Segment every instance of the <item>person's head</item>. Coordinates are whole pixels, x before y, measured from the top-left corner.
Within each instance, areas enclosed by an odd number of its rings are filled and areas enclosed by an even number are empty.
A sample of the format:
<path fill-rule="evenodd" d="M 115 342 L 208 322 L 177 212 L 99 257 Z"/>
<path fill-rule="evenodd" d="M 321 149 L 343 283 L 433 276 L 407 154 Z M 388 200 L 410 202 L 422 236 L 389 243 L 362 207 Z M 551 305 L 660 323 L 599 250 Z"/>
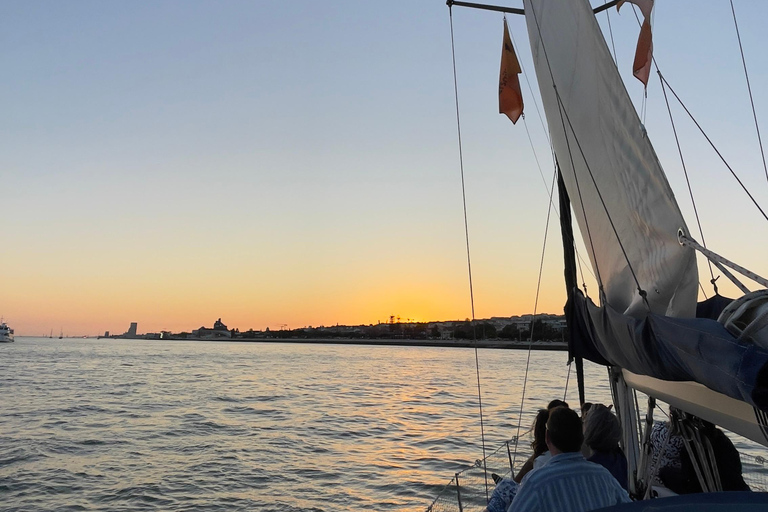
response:
<path fill-rule="evenodd" d="M 580 452 L 584 437 L 582 430 L 582 424 L 579 415 L 574 411 L 568 408 L 563 407 L 559 407 L 549 411 L 549 417 L 546 424 L 546 442 L 551 454 L 563 453 Z"/>
<path fill-rule="evenodd" d="M 547 451 L 548 449 L 546 442 L 546 426 L 549 415 L 549 411 L 546 409 L 540 409 L 538 412 L 533 425 L 533 439 L 531 446 L 535 457 Z"/>
<path fill-rule="evenodd" d="M 596 404 L 591 407 L 584 421 L 584 443 L 594 452 L 610 452 L 618 449 L 622 431 L 618 418 L 613 414 L 609 408 L 601 404 Z"/>
<path fill-rule="evenodd" d="M 547 410 L 551 410 L 557 407 L 563 407 L 567 408 L 569 407 L 568 403 L 562 400 L 557 399 L 553 399 L 547 406 Z"/>

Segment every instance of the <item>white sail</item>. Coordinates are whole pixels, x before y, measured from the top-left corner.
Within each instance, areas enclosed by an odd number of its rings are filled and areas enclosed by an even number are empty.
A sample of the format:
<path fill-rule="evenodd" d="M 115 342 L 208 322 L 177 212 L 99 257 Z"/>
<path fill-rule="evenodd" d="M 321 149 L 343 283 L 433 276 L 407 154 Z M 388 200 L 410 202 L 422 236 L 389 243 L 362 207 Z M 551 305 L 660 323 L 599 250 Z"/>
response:
<path fill-rule="evenodd" d="M 688 231 L 662 168 L 633 106 L 587 0 L 525 0 L 525 11 L 531 47 L 539 85 L 553 144 L 579 226 L 594 269 L 602 284 L 605 301 L 618 311 L 638 318 L 649 312 L 638 292 L 638 286 L 645 291 L 652 312 L 675 317 L 691 317 L 695 314 L 698 280 L 694 250 L 681 247 L 677 240 L 678 229 Z"/>

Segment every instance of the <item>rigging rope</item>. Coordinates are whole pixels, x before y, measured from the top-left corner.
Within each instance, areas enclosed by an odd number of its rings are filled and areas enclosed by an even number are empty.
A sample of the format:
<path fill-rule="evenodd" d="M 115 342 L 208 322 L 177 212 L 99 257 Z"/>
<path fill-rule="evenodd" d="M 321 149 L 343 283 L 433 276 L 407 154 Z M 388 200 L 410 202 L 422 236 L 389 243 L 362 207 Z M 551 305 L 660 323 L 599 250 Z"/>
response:
<path fill-rule="evenodd" d="M 554 210 L 555 214 L 559 219 L 560 214 L 553 202 L 554 187 L 556 180 L 557 173 L 556 158 L 554 154 L 554 150 L 551 151 L 555 172 L 553 178 L 551 188 L 547 183 L 546 179 L 543 174 L 541 166 L 525 116 L 523 115 L 523 122 L 539 173 L 545 186 L 550 188 L 549 195 L 549 204 L 545 232 L 545 237 L 542 252 L 542 258 L 540 263 L 539 278 L 533 316 L 531 324 L 529 344 L 523 386 L 520 409 L 518 414 L 517 437 L 519 439 L 525 396 L 527 385 L 527 379 L 530 362 L 530 357 L 532 348 L 533 328 L 537 311 L 538 299 L 543 270 L 543 262 L 546 245 L 546 241 L 551 212 Z M 545 126 L 528 77 L 522 65 L 520 63 L 530 94 L 531 99 L 532 98 L 542 127 L 549 143 L 552 148 L 550 136 Z M 565 396 L 567 392 L 571 366 L 569 362 L 563 400 L 565 401 Z M 517 450 L 516 444 L 510 467 L 514 470 L 514 464 L 516 460 Z M 579 259 L 583 259 L 576 248 L 574 240 L 571 238 L 576 253 Z M 515 45 L 514 35 L 510 34 Z M 579 267 L 581 271 L 581 266 L 579 261 Z"/>
<path fill-rule="evenodd" d="M 678 240 L 681 245 L 689 246 L 699 251 L 714 262 L 722 271 L 726 272 L 721 265 L 726 265 L 764 287 L 768 288 L 768 280 L 749 270 L 707 249 L 695 241 L 679 230 L 678 235 Z M 749 292 L 746 289 L 745 293 Z"/>
<path fill-rule="evenodd" d="M 586 167 L 604 211 L 613 231 L 623 255 L 638 290 L 639 294 L 643 299 L 646 306 L 650 312 L 650 306 L 647 300 L 647 295 L 646 291 L 642 289 L 634 269 L 619 235 L 596 180 L 579 141 L 558 91 L 556 87 L 554 87 L 563 121 L 563 126 L 566 137 L 571 164 L 574 171 L 574 177 L 576 176 L 575 167 L 573 163 L 573 158 L 564 124 L 566 120 Z M 580 198 L 583 207 L 583 201 L 579 190 Z M 597 271 L 599 276 L 599 268 L 595 265 Z M 585 218 L 586 223 L 586 213 L 583 209 Z M 602 281 L 600 285 L 602 295 Z M 590 236 L 590 242 L 592 245 L 591 234 Z M 592 246 L 593 254 L 596 254 Z"/>
<path fill-rule="evenodd" d="M 579 180 L 575 170 L 575 165 L 572 152 L 570 148 L 570 143 L 568 135 L 565 129 L 565 123 L 563 117 L 563 113 L 562 104 L 560 103 L 559 94 L 554 83 L 554 79 L 552 75 L 553 87 L 558 98 L 558 108 L 568 150 L 571 167 L 574 171 L 574 176 L 582 212 L 584 219 L 592 254 L 595 255 L 596 253 L 587 217 Z M 603 296 L 603 285 L 597 260 L 595 258 L 595 268 L 598 285 L 600 292 L 600 299 L 602 302 Z"/>
<path fill-rule="evenodd" d="M 679 139 L 669 103 L 668 98 L 663 80 L 661 80 L 661 74 L 657 67 L 657 73 L 659 74 L 661 86 L 663 93 L 677 147 L 685 177 L 695 216 L 704 247 L 706 247 L 706 244 L 696 202 L 693 193 L 687 169 L 681 148 Z M 718 290 L 715 277 L 713 271 L 711 262 L 707 260 L 708 265 L 711 277 L 711 281 L 710 281 L 714 288 L 715 294 L 717 294 Z"/>
<path fill-rule="evenodd" d="M 605 10 L 606 14 L 606 17 L 608 22 L 609 32 L 611 40 L 611 43 L 613 51 L 613 56 L 615 65 L 618 67 L 617 60 L 617 52 L 616 52 L 614 39 L 609 13 L 610 8 Z"/>
<path fill-rule="evenodd" d="M 531 135 L 529 130 L 527 124 L 525 117 L 522 117 L 523 122 L 526 132 L 534 157 L 538 170 L 544 184 L 546 190 L 549 186 L 543 174 L 543 173 Z M 555 208 L 554 204 L 550 205 Z"/>
<path fill-rule="evenodd" d="M 459 155 L 461 179 L 466 246 L 472 319 L 477 383 L 478 401 L 479 407 L 483 461 L 483 467 L 485 479 L 485 485 L 486 499 L 488 499 L 488 480 L 486 462 L 486 447 L 485 440 L 480 375 L 475 319 L 475 309 L 471 266 L 470 247 L 468 227 L 464 170 L 461 135 L 460 115 L 455 52 L 453 20 L 452 15 L 452 8 L 449 4 L 449 13 L 451 37 L 451 45 L 453 68 L 453 76 L 455 99 Z"/>
<path fill-rule="evenodd" d="M 536 98 L 524 67 L 522 62 L 520 60 L 519 63 L 522 73 L 527 85 L 536 110 L 543 130 L 547 139 L 550 143 L 550 135 L 544 124 L 542 115 L 537 102 Z M 510 30 L 510 35 L 512 40 L 515 47 L 519 48 L 514 37 L 514 33 Z M 525 122 L 525 117 L 523 114 L 523 119 Z M 504 20 L 506 20 L 506 16 L 504 16 Z M 527 125 L 526 128 L 527 131 Z"/>
<path fill-rule="evenodd" d="M 549 132 L 544 124 L 544 116 L 542 116 L 534 91 L 531 85 L 522 62 L 519 62 L 523 76 L 525 80 L 536 110 L 541 125 L 550 146 L 553 162 L 556 166 L 556 159 Z M 524 125 L 537 165 L 540 174 L 546 188 L 550 188 L 543 174 L 534 144 L 527 123 L 525 115 L 522 116 Z M 571 239 L 577 258 L 577 262 L 581 276 L 582 284 L 586 296 L 588 296 L 586 283 L 585 283 L 583 270 L 581 264 L 584 259 L 576 245 L 575 240 Z M 560 214 L 553 202 L 550 195 L 550 205 L 554 210 L 559 219 Z M 509 33 L 515 47 L 519 47 L 516 42 L 513 31 Z M 588 271 L 595 279 L 599 281 L 595 275 L 587 266 Z M 504 16 L 505 21 L 507 16 Z"/>
<path fill-rule="evenodd" d="M 699 286 L 702 293 L 706 301 L 708 298 L 704 289 L 701 283 L 699 281 Z M 717 278 L 713 278 L 713 281 L 715 281 L 717 280 Z M 713 282 L 713 286 L 715 283 Z M 719 279 L 719 276 L 718 277 Z"/>
<path fill-rule="evenodd" d="M 567 394 L 571 370 L 572 362 L 569 362 L 567 366 L 568 366 L 568 369 L 566 379 L 565 387 L 563 395 L 563 401 L 567 401 Z"/>
<path fill-rule="evenodd" d="M 659 75 L 664 84 L 666 85 L 699 130 L 713 149 L 721 160 L 737 181 L 744 191 L 766 220 L 768 221 L 768 216 L 755 199 L 717 148 L 695 118 L 676 93 L 664 76 L 659 71 Z"/>
<path fill-rule="evenodd" d="M 766 176 L 767 181 L 768 179 L 768 167 L 766 164 L 766 160 L 764 151 L 755 107 L 748 73 L 738 25 L 734 7 L 733 0 L 730 0 L 730 3 L 736 32 L 740 50 L 743 67 L 750 99 L 751 106 L 756 130 L 761 153 L 762 161 Z"/>
<path fill-rule="evenodd" d="M 550 145 L 552 160 L 556 166 L 556 160 L 549 133 L 544 124 L 542 115 L 539 109 L 537 101 L 529 80 L 522 63 L 520 63 L 522 73 L 525 79 L 539 119 L 544 132 Z M 539 173 L 542 178 L 545 188 L 549 188 L 543 173 L 541 166 L 531 134 L 527 124 L 526 118 L 523 114 L 522 119 L 526 132 L 537 166 Z M 584 282 L 584 276 L 581 264 L 583 257 L 575 244 L 575 240 L 571 239 L 577 258 L 578 265 L 586 295 L 586 285 Z M 550 204 L 554 211 L 559 219 L 560 214 L 553 202 L 551 195 L 550 197 Z M 510 31 L 510 35 L 514 45 L 516 46 L 514 35 Z M 593 278 L 597 279 L 593 272 L 587 267 L 589 272 Z"/>
<path fill-rule="evenodd" d="M 639 294 L 642 298 L 645 305 L 650 311 L 650 306 L 647 300 L 647 293 L 641 287 L 631 262 L 629 258 L 603 198 L 580 143 L 579 139 L 576 135 L 554 80 L 554 77 L 546 48 L 542 36 L 537 14 L 531 5 L 531 10 L 537 29 L 553 87 L 558 103 L 558 108 L 571 164 L 576 182 L 589 240 L 593 254 L 596 254 L 585 210 L 579 182 L 577 177 L 568 135 L 564 122 L 567 120 L 573 136 L 602 205 L 629 269 L 636 284 Z M 598 264 L 594 264 L 600 289 L 601 302 L 603 302 L 604 296 L 603 286 Z"/>
<path fill-rule="evenodd" d="M 643 125 L 646 123 L 647 103 L 647 87 L 643 87 L 643 93 L 640 112 L 641 121 Z M 642 27 L 642 23 L 637 13 L 637 7 L 635 4 L 631 4 L 632 10 L 639 27 Z M 653 11 L 654 15 L 655 17 L 655 11 Z M 655 59 L 653 61 L 655 64 Z"/>
<path fill-rule="evenodd" d="M 545 189 L 550 187 L 546 181 L 536 151 L 525 117 L 522 117 L 523 122 L 534 157 L 541 177 L 545 187 Z M 577 262 L 579 266 L 579 270 L 582 276 L 582 282 L 584 281 L 583 272 L 581 265 L 581 261 L 583 261 L 583 257 L 576 246 L 575 241 L 571 236 L 570 242 L 574 245 L 574 250 L 578 258 Z M 552 196 L 550 194 L 550 207 L 554 210 L 557 217 L 560 218 L 560 213 L 554 204 Z M 552 151 L 553 163 L 557 163 L 554 155 L 554 151 Z M 595 276 L 588 267 L 588 271 L 594 278 Z M 585 289 L 586 291 L 586 285 L 584 285 Z"/>
<path fill-rule="evenodd" d="M 542 278 L 545 252 L 547 243 L 548 231 L 551 215 L 552 208 L 548 207 L 542 251 L 541 255 L 538 279 L 532 318 L 531 323 L 527 356 L 523 385 L 520 409 L 518 413 L 517 438 L 519 439 L 522 419 L 522 414 L 524 407 L 524 403 L 532 349 L 534 327 L 537 313 L 538 302 Z M 555 168 L 555 177 L 552 182 L 552 186 L 550 190 L 550 205 L 554 192 L 554 186 L 556 182 L 556 178 L 557 168 Z M 517 452 L 517 445 L 516 445 L 511 466 L 514 468 Z"/>

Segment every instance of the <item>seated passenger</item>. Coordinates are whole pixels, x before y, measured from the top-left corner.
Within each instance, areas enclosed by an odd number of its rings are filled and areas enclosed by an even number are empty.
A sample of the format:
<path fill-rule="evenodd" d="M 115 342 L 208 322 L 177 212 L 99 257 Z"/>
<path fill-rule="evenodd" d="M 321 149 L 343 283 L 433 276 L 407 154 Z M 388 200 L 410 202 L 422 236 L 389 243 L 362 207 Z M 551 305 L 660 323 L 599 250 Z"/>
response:
<path fill-rule="evenodd" d="M 586 460 L 602 465 L 612 474 L 624 489 L 628 491 L 628 477 L 627 460 L 619 445 L 621 439 L 622 431 L 618 418 L 611 412 L 609 408 L 601 404 L 591 406 L 584 422 L 584 442 L 589 452 Z"/>
<path fill-rule="evenodd" d="M 546 426 L 546 443 L 553 457 L 546 465 L 530 473 L 524 478 L 508 512 L 548 511 L 569 512 L 584 512 L 631 501 L 628 494 L 608 471 L 600 465 L 586 461 L 580 452 L 583 441 L 583 436 L 581 420 L 575 411 L 561 407 L 551 410 Z"/>
<path fill-rule="evenodd" d="M 742 467 L 739 453 L 727 436 L 710 422 L 702 421 L 702 426 L 699 432 L 703 441 L 706 437 L 711 444 L 721 484 L 722 491 L 747 491 L 751 490 L 742 477 Z M 679 468 L 666 467 L 661 470 L 659 475 L 665 486 L 678 494 L 685 494 L 702 492 L 702 488 L 696 473 L 692 459 L 687 450 L 682 449 Z M 698 456 L 696 456 L 697 465 L 701 466 Z"/>
<path fill-rule="evenodd" d="M 537 414 L 533 427 L 533 439 L 531 446 L 533 453 L 525 463 L 513 480 L 519 483 L 528 472 L 543 465 L 550 457 L 545 439 L 546 425 L 549 415 L 549 410 L 545 409 L 540 409 Z"/>
<path fill-rule="evenodd" d="M 518 488 L 518 484 L 527 473 L 545 464 L 551 457 L 545 442 L 546 423 L 549 415 L 549 409 L 539 409 L 532 428 L 533 432 L 533 439 L 531 446 L 533 453 L 525 463 L 514 479 L 506 478 L 501 478 L 494 474 L 494 481 L 496 485 L 486 508 L 485 512 L 504 512 L 513 500 Z M 549 403 L 550 408 L 561 406 L 567 407 L 567 403 L 560 400 L 554 400 Z"/>
<path fill-rule="evenodd" d="M 666 468 L 679 471 L 681 468 L 681 453 L 685 451 L 684 442 L 681 435 L 676 430 L 670 422 L 655 422 L 652 427 L 650 435 L 651 454 L 650 461 L 650 469 L 652 473 L 650 476 L 650 484 L 657 486 L 664 486 L 664 484 L 659 476 L 660 472 Z M 675 415 L 675 410 L 670 407 L 670 413 Z"/>
<path fill-rule="evenodd" d="M 483 512 L 505 512 L 513 500 L 519 487 L 517 482 L 509 478 L 502 478 L 497 481 L 496 486 L 486 507 Z"/>

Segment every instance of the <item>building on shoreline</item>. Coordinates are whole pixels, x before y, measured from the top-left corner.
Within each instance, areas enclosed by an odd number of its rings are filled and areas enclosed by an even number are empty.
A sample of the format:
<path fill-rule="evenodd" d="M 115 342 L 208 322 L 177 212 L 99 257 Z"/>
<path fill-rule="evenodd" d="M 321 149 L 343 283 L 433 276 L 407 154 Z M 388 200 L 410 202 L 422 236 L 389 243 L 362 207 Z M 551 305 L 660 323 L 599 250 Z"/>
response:
<path fill-rule="evenodd" d="M 196 338 L 205 339 L 232 338 L 232 334 L 233 334 L 221 320 L 220 317 L 214 324 L 212 328 L 207 328 L 202 326 L 198 329 L 192 331 L 192 337 Z"/>
<path fill-rule="evenodd" d="M 563 343 L 568 339 L 564 315 L 540 314 L 505 317 L 494 317 L 472 321 L 468 319 L 436 322 L 396 322 L 392 319 L 386 323 L 353 326 L 341 325 L 272 330 L 267 328 L 263 331 L 251 329 L 241 332 L 237 329 L 229 329 L 220 318 L 210 328 L 202 326 L 190 332 L 173 333 L 168 331 L 140 335 L 136 333 L 137 323 L 132 323 L 129 331 L 122 335 L 112 336 L 118 338 L 177 340 L 191 339 L 200 340 L 342 340 L 405 340 L 439 342 L 445 346 L 461 346 L 473 340 L 485 340 L 492 344 L 522 343 L 530 340 L 540 343 Z"/>

